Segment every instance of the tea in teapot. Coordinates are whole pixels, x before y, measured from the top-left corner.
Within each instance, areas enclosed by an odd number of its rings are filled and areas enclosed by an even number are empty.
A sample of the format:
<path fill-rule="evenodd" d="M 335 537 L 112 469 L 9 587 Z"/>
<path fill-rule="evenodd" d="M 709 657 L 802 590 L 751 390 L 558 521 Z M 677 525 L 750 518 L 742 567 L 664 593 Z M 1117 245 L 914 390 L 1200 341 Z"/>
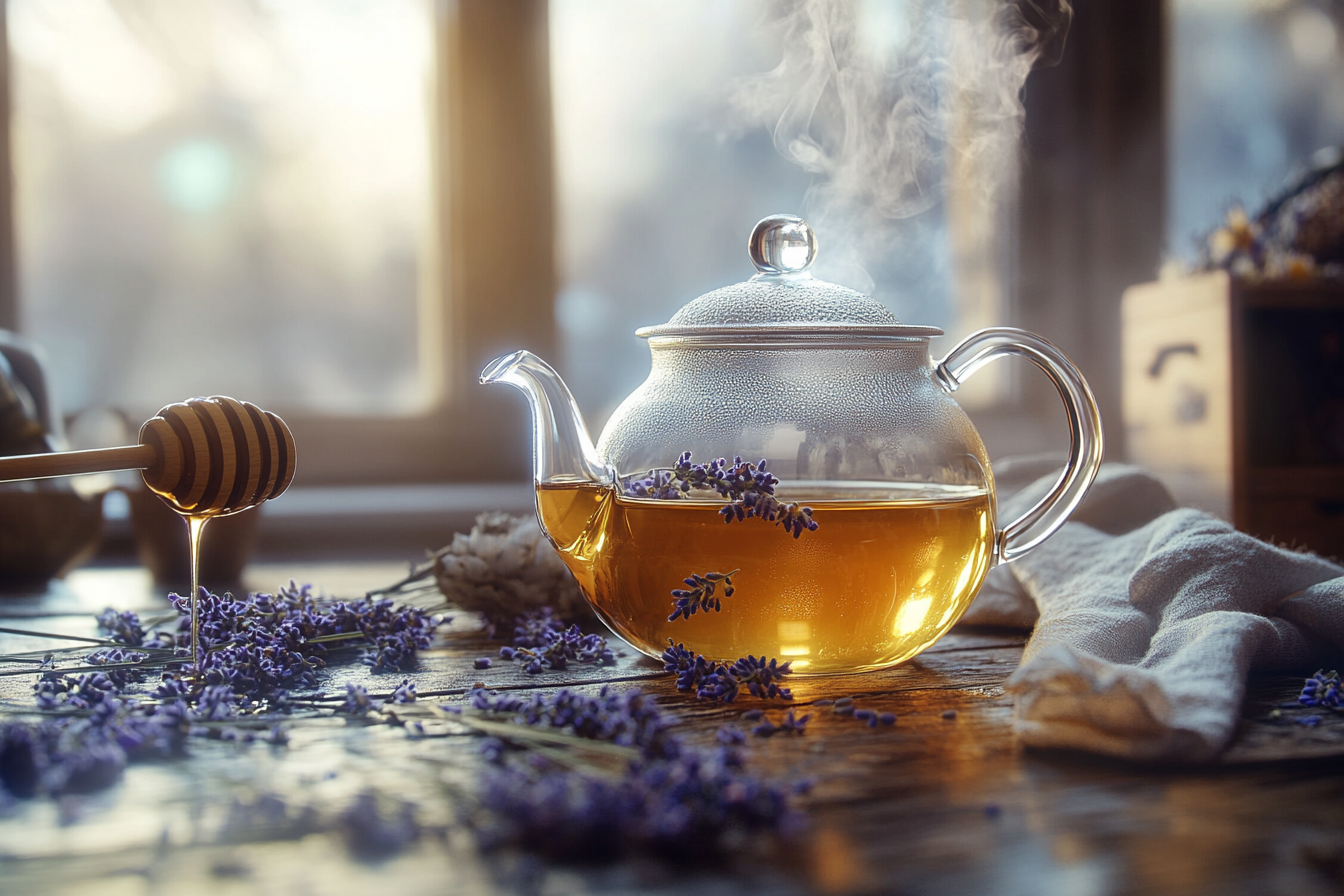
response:
<path fill-rule="evenodd" d="M 534 419 L 534 469 L 539 520 L 600 618 L 636 648 L 656 657 L 672 640 L 721 662 L 750 654 L 775 656 L 804 673 L 870 670 L 905 661 L 934 643 L 968 608 L 990 567 L 1028 552 L 1061 525 L 1089 488 L 1101 461 L 1101 429 L 1095 402 L 1082 376 L 1056 348 L 1033 334 L 1001 327 L 973 334 L 938 363 L 931 363 L 927 341 L 941 330 L 902 324 L 876 300 L 809 275 L 817 241 L 805 221 L 776 215 L 757 224 L 748 247 L 758 272 L 750 281 L 713 291 L 683 307 L 667 324 L 637 331 L 649 341 L 654 363 L 649 377 L 614 413 L 594 446 L 567 388 L 554 370 L 529 352 L 515 352 L 488 365 L 481 380 L 513 384 L 528 396 Z M 1050 377 L 1061 393 L 1070 425 L 1071 452 L 1054 490 L 1020 519 L 998 527 L 992 474 L 983 443 L 952 396 L 962 380 L 989 360 L 1005 355 L 1027 356 Z"/>

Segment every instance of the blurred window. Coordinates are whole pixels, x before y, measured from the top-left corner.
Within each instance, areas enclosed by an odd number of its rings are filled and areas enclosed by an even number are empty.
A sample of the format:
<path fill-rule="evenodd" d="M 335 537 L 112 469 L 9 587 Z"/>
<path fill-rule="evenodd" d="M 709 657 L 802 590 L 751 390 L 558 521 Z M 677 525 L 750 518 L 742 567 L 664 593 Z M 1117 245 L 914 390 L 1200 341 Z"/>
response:
<path fill-rule="evenodd" d="M 1222 221 L 1229 208 L 1240 203 L 1253 214 L 1319 151 L 1327 150 L 1321 161 L 1334 160 L 1330 148 L 1344 146 L 1344 48 L 1341 44 L 1344 4 L 1315 0 L 1169 0 L 1171 26 L 1169 135 L 1168 246 L 1174 256 L 1189 261 L 1198 255 L 1203 237 Z"/>
<path fill-rule="evenodd" d="M 435 90 L 430 9 L 423 0 L 9 0 L 7 7 L 13 98 L 12 124 L 22 327 L 51 355 L 57 395 L 66 412 L 117 406 L 139 420 L 163 404 L 200 394 L 234 394 L 280 412 L 391 416 L 423 412 L 438 396 L 436 345 L 417 339 L 432 274 L 430 129 Z"/>

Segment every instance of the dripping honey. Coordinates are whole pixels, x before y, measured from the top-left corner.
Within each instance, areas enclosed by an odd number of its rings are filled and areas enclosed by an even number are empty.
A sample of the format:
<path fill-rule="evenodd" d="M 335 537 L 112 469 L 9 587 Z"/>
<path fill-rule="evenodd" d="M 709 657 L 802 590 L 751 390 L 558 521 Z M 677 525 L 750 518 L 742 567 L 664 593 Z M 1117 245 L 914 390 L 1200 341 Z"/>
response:
<path fill-rule="evenodd" d="M 725 524 L 716 501 L 664 501 L 623 497 L 613 488 L 586 483 L 547 483 L 537 488 L 538 509 L 544 528 L 601 617 L 620 635 L 644 652 L 657 656 L 671 639 L 713 659 L 730 660 L 750 654 L 789 660 L 798 672 L 862 671 L 892 665 L 914 656 L 947 631 L 974 598 L 990 564 L 993 529 L 991 495 L 984 489 L 950 486 L 824 488 L 795 487 L 779 496 L 811 506 L 819 528 L 796 539 L 759 518 Z M 674 603 L 670 593 L 691 573 L 728 572 L 736 568 L 734 596 L 722 600 L 722 610 L 668 621 Z"/>

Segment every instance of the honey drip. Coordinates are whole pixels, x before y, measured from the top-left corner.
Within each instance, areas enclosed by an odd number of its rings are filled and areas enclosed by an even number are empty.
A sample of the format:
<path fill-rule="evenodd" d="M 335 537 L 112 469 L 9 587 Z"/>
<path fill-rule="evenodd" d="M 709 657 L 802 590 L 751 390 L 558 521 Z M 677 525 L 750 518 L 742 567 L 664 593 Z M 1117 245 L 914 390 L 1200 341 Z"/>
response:
<path fill-rule="evenodd" d="M 206 524 L 213 515 L 184 515 L 188 528 L 191 577 L 190 606 L 191 644 L 191 661 L 194 672 L 199 678 L 201 667 L 201 658 L 199 650 L 199 614 L 198 610 L 200 585 L 199 578 L 201 538 Z"/>
<path fill-rule="evenodd" d="M 819 528 L 796 539 L 758 518 L 725 525 L 717 502 L 638 499 L 618 495 L 614 489 L 585 482 L 544 484 L 537 488 L 538 511 L 546 531 L 604 622 L 639 650 L 656 657 L 671 639 L 716 660 L 729 661 L 750 654 L 792 661 L 794 670 L 807 673 L 869 670 L 894 665 L 922 651 L 951 627 L 973 599 L 990 565 L 994 535 L 991 493 L 984 489 L 952 486 L 857 486 L 841 492 L 831 483 L 823 490 L 794 485 L 780 498 L 812 506 Z M 739 567 L 733 597 L 723 599 L 721 610 L 668 621 L 674 603 L 670 594 L 690 573 L 727 572 Z"/>

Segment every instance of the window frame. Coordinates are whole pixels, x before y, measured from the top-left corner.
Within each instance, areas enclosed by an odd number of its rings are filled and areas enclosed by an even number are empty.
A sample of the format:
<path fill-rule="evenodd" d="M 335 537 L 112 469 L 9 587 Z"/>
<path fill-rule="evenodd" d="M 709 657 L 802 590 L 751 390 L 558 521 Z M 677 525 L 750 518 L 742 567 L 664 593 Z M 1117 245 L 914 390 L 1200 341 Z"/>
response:
<path fill-rule="evenodd" d="M 492 357 L 522 347 L 550 354 L 556 344 L 553 305 L 556 282 L 547 0 L 426 0 L 433 30 L 435 98 L 431 128 L 431 223 L 421 300 L 419 347 L 435 398 L 423 414 L 401 417 L 332 416 L 274 406 L 293 430 L 300 458 L 295 484 L 310 485 L 516 480 L 527 475 L 531 451 L 528 415 L 510 396 L 478 387 L 477 374 Z M 0 328 L 21 331 L 12 178 L 0 179 Z M 7 15 L 0 8 L 0 170 L 12 171 L 10 116 L 12 106 Z"/>

